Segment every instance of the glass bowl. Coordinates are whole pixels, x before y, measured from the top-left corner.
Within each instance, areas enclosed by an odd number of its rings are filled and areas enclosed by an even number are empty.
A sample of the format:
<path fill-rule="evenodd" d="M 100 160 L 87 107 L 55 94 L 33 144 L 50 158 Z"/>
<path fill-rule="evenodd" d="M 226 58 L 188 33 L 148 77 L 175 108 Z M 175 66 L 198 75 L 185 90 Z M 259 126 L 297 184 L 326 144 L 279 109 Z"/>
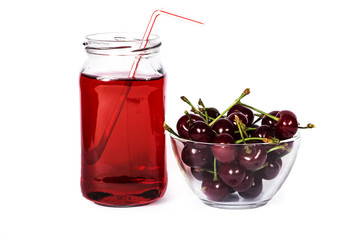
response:
<path fill-rule="evenodd" d="M 273 197 L 283 184 L 290 172 L 292 168 L 296 158 L 300 143 L 300 136 L 298 132 L 294 137 L 275 143 L 220 144 L 196 142 L 180 138 L 172 134 L 170 136 L 173 151 L 186 181 L 194 193 L 207 205 L 220 208 L 246 209 L 259 207 L 265 205 Z"/>

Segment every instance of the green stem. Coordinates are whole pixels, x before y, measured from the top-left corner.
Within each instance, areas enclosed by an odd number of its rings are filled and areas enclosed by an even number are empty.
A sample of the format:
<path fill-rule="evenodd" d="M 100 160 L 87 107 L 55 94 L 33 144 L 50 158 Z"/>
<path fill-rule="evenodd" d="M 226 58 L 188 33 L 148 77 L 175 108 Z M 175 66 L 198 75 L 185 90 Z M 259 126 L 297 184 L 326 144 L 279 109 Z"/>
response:
<path fill-rule="evenodd" d="M 305 129 L 316 128 L 314 124 L 308 123 L 310 124 L 306 124 L 308 125 L 304 127 L 302 126 L 298 126 L 299 129 Z"/>
<path fill-rule="evenodd" d="M 256 130 L 256 127 L 249 127 L 245 129 L 246 131 L 255 130 Z"/>
<path fill-rule="evenodd" d="M 242 139 L 235 141 L 236 144 L 241 143 L 252 140 L 259 140 L 264 142 L 265 143 L 277 143 L 278 141 L 278 139 L 274 138 L 268 138 L 252 137 L 248 137 L 250 138 L 245 138 L 244 141 Z"/>
<path fill-rule="evenodd" d="M 214 174 L 214 171 L 212 171 L 208 169 L 201 168 L 197 168 L 193 170 L 196 172 L 208 172 Z"/>
<path fill-rule="evenodd" d="M 243 142 L 246 143 L 244 139 L 243 130 L 242 125 L 241 127 L 242 123 L 242 122 L 237 115 L 235 115 L 235 119 L 237 126 L 239 130 L 240 135 Z"/>
<path fill-rule="evenodd" d="M 290 153 L 291 147 L 290 149 L 287 143 L 284 143 L 284 144 L 277 146 L 274 147 L 268 150 L 267 153 L 269 153 L 273 151 L 275 151 L 279 149 L 281 149 L 288 153 L 289 151 Z"/>
<path fill-rule="evenodd" d="M 255 172 L 260 170 L 268 166 L 270 164 L 267 162 L 265 162 L 262 166 L 257 169 L 256 169 L 251 172 Z"/>
<path fill-rule="evenodd" d="M 272 148 L 267 151 L 267 153 L 269 153 L 273 151 L 280 150 L 278 149 L 283 149 L 284 147 L 284 145 L 279 145 L 281 146 L 277 146 Z"/>
<path fill-rule="evenodd" d="M 204 104 L 201 99 L 201 97 L 198 102 L 199 105 L 202 106 L 205 112 L 205 119 L 207 124 L 209 121 L 209 117 L 207 111 L 207 109 L 206 109 Z"/>
<path fill-rule="evenodd" d="M 217 173 L 216 161 L 217 161 L 215 157 L 214 158 L 214 165 L 213 163 L 214 167 L 214 176 L 213 180 L 216 181 L 218 180 Z"/>
<path fill-rule="evenodd" d="M 249 138 L 245 138 L 243 141 L 242 139 L 235 141 L 236 144 L 245 142 L 251 140 L 259 140 L 263 141 L 263 138 L 257 137 L 253 137 Z"/>
<path fill-rule="evenodd" d="M 163 126 L 164 130 L 165 130 L 174 135 L 180 138 L 182 138 L 174 131 L 172 130 L 174 129 L 172 129 L 164 122 Z"/>
<path fill-rule="evenodd" d="M 201 113 L 201 109 L 198 109 L 200 110 L 196 112 L 192 110 L 194 112 L 197 114 L 198 114 L 203 117 L 206 118 L 206 116 L 202 111 Z M 215 119 L 209 116 L 208 117 L 209 120 L 213 120 Z"/>
<path fill-rule="evenodd" d="M 209 122 L 209 126 L 212 126 L 216 121 L 217 120 L 223 116 L 224 114 L 228 112 L 228 110 L 236 104 L 240 102 L 241 99 L 250 93 L 250 91 L 247 87 L 247 89 L 245 89 L 239 98 L 232 104 L 223 112 L 216 118 L 210 123 Z"/>
<path fill-rule="evenodd" d="M 190 114 L 189 115 L 188 111 L 183 112 L 185 113 L 185 116 L 186 114 L 189 120 L 189 125 L 191 125 L 193 121 L 192 120 Z"/>
<path fill-rule="evenodd" d="M 270 118 L 276 121 L 279 121 L 279 118 L 276 117 L 265 112 L 253 107 L 246 104 L 240 102 L 239 104 L 249 108 L 262 114 L 269 117 Z"/>
<path fill-rule="evenodd" d="M 198 110 L 199 109 L 195 108 L 193 104 L 184 96 L 182 96 L 181 99 L 191 107 L 191 111 L 203 117 L 206 117 L 206 115 Z M 215 119 L 209 116 L 207 117 L 211 120 L 213 120 Z"/>
<path fill-rule="evenodd" d="M 193 105 L 185 96 L 181 96 L 181 99 L 189 105 L 190 105 L 190 106 L 192 109 L 192 111 L 198 114 L 199 114 L 199 112 Z"/>

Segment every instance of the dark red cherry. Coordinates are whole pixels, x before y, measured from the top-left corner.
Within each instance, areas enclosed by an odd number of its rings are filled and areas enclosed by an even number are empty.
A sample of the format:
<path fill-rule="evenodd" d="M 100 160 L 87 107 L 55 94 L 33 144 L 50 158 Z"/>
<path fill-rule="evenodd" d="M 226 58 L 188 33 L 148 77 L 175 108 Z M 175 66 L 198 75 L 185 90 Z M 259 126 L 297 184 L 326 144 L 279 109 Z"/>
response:
<path fill-rule="evenodd" d="M 234 131 L 233 126 L 231 121 L 225 118 L 221 118 L 217 120 L 216 121 L 212 126 L 211 129 L 217 133 L 217 134 L 226 133 L 230 134 L 232 136 L 234 135 Z"/>
<path fill-rule="evenodd" d="M 204 169 L 200 168 L 191 168 L 191 172 L 194 178 L 200 181 L 203 181 L 204 179 L 213 177 L 213 174 L 209 172 Z"/>
<path fill-rule="evenodd" d="M 209 147 L 207 146 L 202 145 L 193 143 L 187 143 L 183 149 L 181 154 L 181 158 L 184 164 L 191 167 L 203 167 L 208 166 L 212 163 L 214 158 Z"/>
<path fill-rule="evenodd" d="M 242 182 L 238 185 L 232 187 L 233 190 L 235 191 L 242 192 L 248 190 L 252 185 L 254 180 L 254 176 L 252 172 L 250 171 L 246 171 L 245 176 Z"/>
<path fill-rule="evenodd" d="M 247 118 L 243 113 L 239 112 L 235 112 L 231 114 L 226 118 L 233 124 L 234 131 L 239 131 L 235 118 L 235 116 L 238 116 L 239 120 L 244 124 L 246 125 L 248 124 L 248 120 Z"/>
<path fill-rule="evenodd" d="M 190 121 L 188 116 L 186 115 L 184 115 L 178 120 L 177 125 L 177 130 L 180 137 L 187 139 L 189 139 L 188 131 L 190 126 Z M 205 123 L 205 120 L 200 116 L 192 114 L 189 114 L 192 122 L 197 121 L 204 121 Z"/>
<path fill-rule="evenodd" d="M 230 190 L 229 186 L 226 185 L 221 179 L 215 180 L 212 178 L 206 178 L 202 183 L 201 189 L 204 194 L 206 195 L 209 200 L 216 201 L 221 201 L 229 194 Z"/>
<path fill-rule="evenodd" d="M 227 114 L 227 116 L 228 116 L 235 112 L 239 112 L 243 114 L 247 117 L 248 121 L 247 126 L 251 126 L 254 120 L 254 115 L 251 109 L 248 108 L 244 106 L 237 104 L 234 105 L 234 106 L 230 108 Z"/>
<path fill-rule="evenodd" d="M 256 124 L 253 125 L 249 127 L 254 128 L 255 128 L 255 130 L 248 130 L 247 132 L 250 137 L 252 137 L 256 129 L 257 128 L 260 127 Z"/>
<path fill-rule="evenodd" d="M 269 116 L 265 116 L 262 118 L 261 125 L 267 125 L 271 127 L 274 127 L 277 122 L 274 120 L 268 117 Z M 269 114 L 273 116 L 276 116 L 279 111 L 275 110 L 276 111 L 271 111 Z"/>
<path fill-rule="evenodd" d="M 255 170 L 261 167 L 265 163 L 267 156 L 266 148 L 262 146 L 256 145 L 241 145 L 240 144 L 237 158 L 239 163 L 248 170 Z"/>
<path fill-rule="evenodd" d="M 276 138 L 280 139 L 281 140 L 290 138 L 294 136 L 298 129 L 298 124 L 297 119 L 295 114 L 290 111 L 286 110 L 282 111 L 281 111 L 275 116 L 279 118 L 279 120 L 275 125 L 275 132 Z"/>
<path fill-rule="evenodd" d="M 219 134 L 214 137 L 212 142 L 218 144 L 212 144 L 211 146 L 211 150 L 215 158 L 220 162 L 224 163 L 233 161 L 236 157 L 237 150 L 236 146 L 233 145 L 235 143 L 233 138 L 230 134 L 224 133 L 220 133 L 222 134 Z M 228 145 L 229 144 L 230 144 L 232 145 Z"/>
<path fill-rule="evenodd" d="M 259 177 L 255 177 L 255 178 L 251 186 L 248 190 L 241 192 L 239 192 L 239 195 L 244 198 L 255 198 L 261 194 L 263 187 L 262 179 Z"/>
<path fill-rule="evenodd" d="M 194 141 L 203 142 L 211 142 L 215 134 L 213 132 L 207 123 L 202 121 L 195 121 L 190 125 L 188 133 L 190 139 Z"/>
<path fill-rule="evenodd" d="M 268 162 L 267 166 L 259 170 L 259 177 L 260 175 L 263 179 L 268 180 L 274 179 L 279 173 L 281 168 L 281 165 L 276 161 L 268 161 Z M 280 160 L 281 162 L 281 159 L 277 159 Z"/>
<path fill-rule="evenodd" d="M 273 129 L 270 126 L 266 125 L 262 125 L 258 127 L 251 136 L 253 137 L 266 138 L 273 138 L 275 137 L 275 133 Z"/>
<path fill-rule="evenodd" d="M 220 164 L 219 168 L 218 169 L 218 173 L 220 177 L 227 185 L 231 186 L 235 186 L 240 184 L 244 179 L 246 174 L 246 170 L 242 167 L 238 165 L 238 164 L 234 162 L 232 162 L 228 163 Z"/>
<path fill-rule="evenodd" d="M 206 108 L 207 113 L 209 117 L 214 118 L 214 119 L 218 117 L 220 114 L 218 110 L 216 108 L 210 107 L 211 108 Z M 205 111 L 204 110 L 200 111 L 205 114 Z"/>

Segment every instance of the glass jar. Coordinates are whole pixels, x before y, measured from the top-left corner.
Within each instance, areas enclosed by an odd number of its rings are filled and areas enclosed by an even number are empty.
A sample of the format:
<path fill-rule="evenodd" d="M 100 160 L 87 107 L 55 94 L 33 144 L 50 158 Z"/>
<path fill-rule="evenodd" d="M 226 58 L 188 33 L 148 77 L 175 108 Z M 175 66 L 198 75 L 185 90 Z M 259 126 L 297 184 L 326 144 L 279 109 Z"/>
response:
<path fill-rule="evenodd" d="M 130 33 L 102 33 L 87 36 L 84 44 L 88 57 L 82 69 L 80 77 L 81 116 L 81 187 L 83 196 L 96 203 L 109 206 L 130 206 L 148 204 L 162 197 L 166 189 L 167 183 L 167 176 L 165 152 L 165 135 L 163 127 L 165 111 L 165 74 L 158 55 L 161 43 L 156 35 L 151 35 L 146 42 L 142 41 L 142 34 Z M 135 71 L 130 73 L 131 68 Z"/>

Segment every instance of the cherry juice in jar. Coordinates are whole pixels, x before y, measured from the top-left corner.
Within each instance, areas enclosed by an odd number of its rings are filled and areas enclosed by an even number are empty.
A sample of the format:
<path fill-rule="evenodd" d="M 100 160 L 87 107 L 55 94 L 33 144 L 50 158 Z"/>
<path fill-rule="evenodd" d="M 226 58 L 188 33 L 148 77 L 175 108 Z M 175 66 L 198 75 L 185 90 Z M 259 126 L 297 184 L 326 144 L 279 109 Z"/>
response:
<path fill-rule="evenodd" d="M 95 51 L 90 48 L 90 57 L 91 63 L 87 62 L 80 76 L 81 114 L 81 131 L 82 135 L 81 146 L 81 188 L 84 197 L 96 203 L 109 206 L 132 206 L 150 203 L 162 197 L 166 189 L 167 183 L 167 177 L 165 153 L 165 135 L 163 127 L 165 111 L 165 77 L 161 70 L 150 65 L 160 66 L 156 60 L 156 52 L 152 51 L 140 60 L 138 73 L 131 79 L 127 76 L 127 72 L 109 72 L 112 70 L 121 69 L 124 64 L 124 57 L 128 57 L 130 62 L 134 60 L 134 56 L 128 48 L 124 48 L 126 52 L 125 56 L 122 48 L 120 54 L 117 44 L 114 49 L 102 49 L 97 46 Z M 94 73 L 95 68 L 99 70 L 107 70 L 106 72 Z M 110 60 L 115 69 L 109 69 Z M 114 39 L 108 36 L 99 36 L 107 38 Z M 129 41 L 125 41 L 125 45 L 129 45 Z M 136 44 L 135 49 L 139 52 Z"/>

